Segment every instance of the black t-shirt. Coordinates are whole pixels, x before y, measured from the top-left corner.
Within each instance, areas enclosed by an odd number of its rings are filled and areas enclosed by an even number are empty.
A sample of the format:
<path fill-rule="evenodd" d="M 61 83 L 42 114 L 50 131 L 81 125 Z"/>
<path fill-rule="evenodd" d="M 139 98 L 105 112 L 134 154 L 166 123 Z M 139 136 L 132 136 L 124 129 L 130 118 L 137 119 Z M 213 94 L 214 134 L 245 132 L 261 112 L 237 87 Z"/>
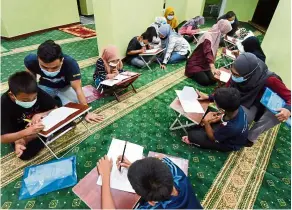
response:
<path fill-rule="evenodd" d="M 24 63 L 27 69 L 31 71 L 32 73 L 37 74 L 41 76 L 40 79 L 39 84 L 42 85 L 52 88 L 63 88 L 69 85 L 71 81 L 80 80 L 81 78 L 80 69 L 77 62 L 71 57 L 67 55 L 64 55 L 64 58 L 62 66 L 59 73 L 55 76 L 53 77 L 49 77 L 44 74 L 39 65 L 38 59 L 36 54 L 30 54 L 24 58 Z"/>
<path fill-rule="evenodd" d="M 26 119 L 31 119 L 35 114 L 45 112 L 55 108 L 57 104 L 55 100 L 49 95 L 40 89 L 38 91 L 36 103 L 32 107 L 27 109 L 22 107 L 18 105 L 9 98 L 8 92 L 4 93 L 1 97 L 1 135 L 12 133 L 20 131 L 24 129 L 28 123 L 23 120 Z"/>
<path fill-rule="evenodd" d="M 128 52 L 135 50 L 139 50 L 143 48 L 142 47 L 140 43 L 137 38 L 138 37 L 133 37 L 129 43 L 126 51 L 126 61 L 129 62 L 134 58 L 138 56 L 138 54 L 134 55 L 128 55 Z"/>

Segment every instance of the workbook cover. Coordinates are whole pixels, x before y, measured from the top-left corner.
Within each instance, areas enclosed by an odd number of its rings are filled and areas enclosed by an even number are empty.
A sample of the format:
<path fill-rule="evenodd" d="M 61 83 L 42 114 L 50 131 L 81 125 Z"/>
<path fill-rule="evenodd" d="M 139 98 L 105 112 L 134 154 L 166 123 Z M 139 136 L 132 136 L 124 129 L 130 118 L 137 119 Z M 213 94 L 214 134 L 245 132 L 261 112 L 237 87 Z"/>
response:
<path fill-rule="evenodd" d="M 286 104 L 286 103 L 278 94 L 274 92 L 269 88 L 267 87 L 262 97 L 260 102 L 268 109 L 269 109 L 272 113 L 277 114 L 279 109 L 284 107 Z M 287 125 L 290 126 L 291 126 L 291 116 L 286 122 Z"/>

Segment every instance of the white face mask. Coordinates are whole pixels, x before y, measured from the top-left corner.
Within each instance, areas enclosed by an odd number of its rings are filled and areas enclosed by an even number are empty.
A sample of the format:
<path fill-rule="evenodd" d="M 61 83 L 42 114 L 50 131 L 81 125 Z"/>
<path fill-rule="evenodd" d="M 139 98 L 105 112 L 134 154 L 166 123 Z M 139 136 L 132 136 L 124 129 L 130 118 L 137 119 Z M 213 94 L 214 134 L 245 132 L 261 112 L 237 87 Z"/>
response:
<path fill-rule="evenodd" d="M 110 62 L 109 65 L 109 66 L 114 67 L 116 67 L 118 65 L 118 61 L 117 63 Z"/>
<path fill-rule="evenodd" d="M 231 25 L 232 24 L 234 23 L 234 19 L 233 21 L 229 21 Z"/>
<path fill-rule="evenodd" d="M 62 67 L 64 58 L 63 59 L 61 65 L 59 69 L 59 70 L 52 72 L 50 72 L 40 67 L 41 71 L 47 76 L 50 77 L 54 77 L 58 75 L 59 74 Z"/>
<path fill-rule="evenodd" d="M 34 100 L 30 102 L 25 102 L 17 100 L 17 99 L 14 95 L 15 99 L 15 103 L 20 106 L 27 109 L 33 107 L 37 100 L 37 98 Z"/>
<path fill-rule="evenodd" d="M 143 48 L 145 46 L 144 42 L 142 42 L 144 41 L 140 42 L 140 44 Z"/>
<path fill-rule="evenodd" d="M 169 20 L 171 20 L 175 17 L 172 15 L 168 15 L 167 18 Z"/>

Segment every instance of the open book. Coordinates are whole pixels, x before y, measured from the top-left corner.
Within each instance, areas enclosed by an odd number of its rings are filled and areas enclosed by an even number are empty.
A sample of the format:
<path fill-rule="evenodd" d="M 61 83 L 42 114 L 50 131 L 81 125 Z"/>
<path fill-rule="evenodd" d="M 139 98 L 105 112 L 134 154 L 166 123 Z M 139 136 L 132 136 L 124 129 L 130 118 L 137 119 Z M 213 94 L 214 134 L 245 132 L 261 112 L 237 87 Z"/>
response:
<path fill-rule="evenodd" d="M 123 191 L 135 193 L 127 177 L 128 169 L 124 168 L 122 168 L 121 173 L 119 170 L 116 165 L 117 164 L 113 164 L 110 180 L 110 187 L 114 189 L 122 190 Z M 125 156 L 129 161 L 133 163 L 137 160 L 142 159 L 143 155 L 143 147 L 139 145 L 128 142 L 127 143 L 125 151 Z M 124 149 L 125 141 L 116 139 L 113 138 L 109 149 L 107 155 L 110 159 L 111 157 L 114 163 L 115 163 L 119 155 L 122 155 Z M 97 185 L 102 185 L 102 180 L 100 175 L 97 181 Z"/>
<path fill-rule="evenodd" d="M 108 79 L 101 82 L 100 84 L 108 86 L 115 86 L 113 85 L 117 84 L 122 81 L 129 78 L 130 76 L 131 75 L 119 74 L 112 79 Z"/>
<path fill-rule="evenodd" d="M 226 56 L 227 56 L 234 60 L 236 59 L 236 57 L 232 52 L 232 51 L 226 48 L 225 50 L 227 50 L 225 52 Z"/>
<path fill-rule="evenodd" d="M 60 122 L 64 120 L 72 114 L 79 110 L 78 109 L 65 107 L 62 107 L 55 109 L 48 114 L 47 116 L 42 119 L 42 123 L 45 127 L 43 131 L 47 131 L 56 125 Z"/>
<path fill-rule="evenodd" d="M 185 86 L 180 92 L 180 90 L 176 90 L 176 92 L 177 94 L 184 111 L 188 113 L 205 113 L 204 110 L 198 100 L 198 95 L 194 88 L 192 87 Z"/>

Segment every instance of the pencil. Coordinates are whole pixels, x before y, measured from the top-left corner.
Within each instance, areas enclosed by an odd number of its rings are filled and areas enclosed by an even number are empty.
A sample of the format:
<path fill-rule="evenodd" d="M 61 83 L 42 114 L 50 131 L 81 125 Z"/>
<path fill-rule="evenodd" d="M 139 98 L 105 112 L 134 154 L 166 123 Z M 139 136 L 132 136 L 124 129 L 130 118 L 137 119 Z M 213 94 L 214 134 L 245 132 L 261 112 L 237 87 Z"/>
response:
<path fill-rule="evenodd" d="M 23 119 L 24 121 L 29 123 L 32 122 L 31 120 L 27 119 Z"/>
<path fill-rule="evenodd" d="M 126 140 L 125 143 L 123 152 L 121 162 L 120 165 L 123 161 L 124 161 L 124 156 L 126 148 L 127 142 Z M 119 168 L 119 170 L 121 173 L 121 164 Z"/>

